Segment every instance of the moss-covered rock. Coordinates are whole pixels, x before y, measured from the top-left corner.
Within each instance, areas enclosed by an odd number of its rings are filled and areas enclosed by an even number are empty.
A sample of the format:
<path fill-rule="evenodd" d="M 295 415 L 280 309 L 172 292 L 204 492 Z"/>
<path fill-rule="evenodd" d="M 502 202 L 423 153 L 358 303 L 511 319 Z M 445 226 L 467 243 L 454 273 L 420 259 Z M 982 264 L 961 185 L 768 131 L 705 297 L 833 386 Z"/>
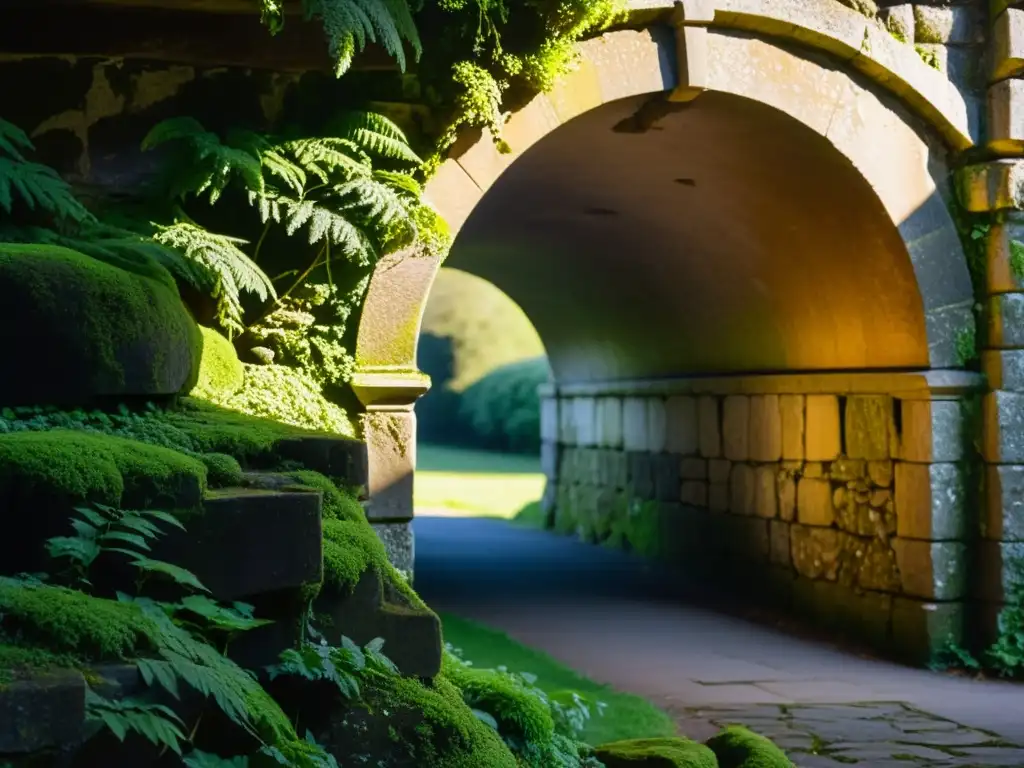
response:
<path fill-rule="evenodd" d="M 793 764 L 781 749 L 780 749 L 768 739 L 745 728 L 731 725 L 705 743 L 715 753 L 720 768 L 792 768 Z"/>
<path fill-rule="evenodd" d="M 230 397 L 243 388 L 245 372 L 232 343 L 217 331 L 206 327 L 199 327 L 202 337 L 202 355 L 199 367 L 197 383 L 190 393 L 196 397 L 213 399 Z"/>
<path fill-rule="evenodd" d="M 152 397 L 173 395 L 191 387 L 197 374 L 201 344 L 199 330 L 181 301 L 172 279 L 126 271 L 69 249 L 53 246 L 0 243 L 0 337 L 5 369 L 15 374 L 0 378 L 0 404 L 7 406 L 29 404 L 83 405 L 108 397 L 134 396 Z"/>
<path fill-rule="evenodd" d="M 222 488 L 239 485 L 242 480 L 242 470 L 240 464 L 234 457 L 220 453 L 208 453 L 199 455 L 200 460 L 205 465 L 208 471 L 208 482 L 211 487 Z"/>
<path fill-rule="evenodd" d="M 207 470 L 202 462 L 172 450 L 118 437 L 70 430 L 0 434 L 0 513 L 11 535 L 0 537 L 0 573 L 10 574 L 37 570 L 45 564 L 44 543 L 47 538 L 69 533 L 69 520 L 75 506 L 87 502 L 132 509 L 192 509 L 198 507 L 206 487 Z"/>
<path fill-rule="evenodd" d="M 718 763 L 715 754 L 706 746 L 684 738 L 653 738 L 620 741 L 600 746 L 595 751 L 595 757 L 608 768 L 718 768 Z"/>

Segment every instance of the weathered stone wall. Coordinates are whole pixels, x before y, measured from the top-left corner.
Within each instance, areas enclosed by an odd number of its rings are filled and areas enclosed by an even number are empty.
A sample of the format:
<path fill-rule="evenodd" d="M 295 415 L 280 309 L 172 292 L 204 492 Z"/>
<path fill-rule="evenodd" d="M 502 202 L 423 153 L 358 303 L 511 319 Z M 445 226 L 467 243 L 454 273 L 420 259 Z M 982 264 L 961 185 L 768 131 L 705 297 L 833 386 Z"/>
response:
<path fill-rule="evenodd" d="M 663 382 L 605 392 L 547 392 L 542 402 L 543 463 L 549 482 L 544 501 L 555 529 L 668 560 L 688 575 L 778 605 L 859 639 L 919 660 L 950 639 L 961 639 L 969 590 L 969 539 L 977 524 L 971 440 L 972 389 L 979 381 L 969 374 L 946 372 L 936 375 L 853 375 L 778 376 Z"/>

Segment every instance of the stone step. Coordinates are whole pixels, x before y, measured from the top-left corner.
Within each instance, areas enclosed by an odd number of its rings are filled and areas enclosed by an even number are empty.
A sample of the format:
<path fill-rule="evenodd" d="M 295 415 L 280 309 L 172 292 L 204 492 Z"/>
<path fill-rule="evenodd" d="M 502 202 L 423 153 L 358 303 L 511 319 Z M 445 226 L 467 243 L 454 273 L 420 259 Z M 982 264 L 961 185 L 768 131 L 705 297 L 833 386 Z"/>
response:
<path fill-rule="evenodd" d="M 346 485 L 364 488 L 368 486 L 368 455 L 366 443 L 358 440 L 336 436 L 323 436 L 314 435 L 285 438 L 275 443 L 275 452 L 280 459 L 295 462 L 310 470 L 318 472 L 334 479 L 343 481 Z"/>
<path fill-rule="evenodd" d="M 314 602 L 314 612 L 329 617 L 329 621 L 320 628 L 329 644 L 339 644 L 343 634 L 362 647 L 378 636 L 384 640 L 383 653 L 393 661 L 403 675 L 408 677 L 433 678 L 440 672 L 443 644 L 440 621 L 434 612 L 411 606 L 401 599 L 385 600 L 385 589 L 377 572 L 371 569 L 362 575 L 351 594 L 343 595 L 325 588 Z"/>
<path fill-rule="evenodd" d="M 229 488 L 209 492 L 203 503 L 203 514 L 187 521 L 187 532 L 171 532 L 154 547 L 154 557 L 172 562 L 193 572 L 217 599 L 230 602 L 288 590 L 298 590 L 322 579 L 322 536 L 321 513 L 322 498 L 320 492 L 295 490 L 281 491 L 247 488 Z"/>

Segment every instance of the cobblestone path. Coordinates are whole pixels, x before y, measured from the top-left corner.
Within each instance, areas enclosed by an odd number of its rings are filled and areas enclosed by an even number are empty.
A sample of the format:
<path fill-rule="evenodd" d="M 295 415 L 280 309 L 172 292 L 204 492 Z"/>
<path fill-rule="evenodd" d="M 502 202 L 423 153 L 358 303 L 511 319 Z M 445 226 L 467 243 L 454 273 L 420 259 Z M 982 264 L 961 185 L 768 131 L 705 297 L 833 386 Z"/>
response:
<path fill-rule="evenodd" d="M 622 554 L 495 520 L 417 517 L 416 588 L 431 605 L 501 629 L 519 641 L 541 650 L 593 679 L 649 698 L 677 718 L 682 733 L 702 741 L 727 724 L 743 724 L 769 737 L 785 749 L 798 768 L 837 768 L 854 765 L 876 768 L 981 768 L 1024 765 L 1024 684 L 972 680 L 866 658 L 761 625 L 681 603 L 658 595 L 658 582 L 642 564 Z"/>

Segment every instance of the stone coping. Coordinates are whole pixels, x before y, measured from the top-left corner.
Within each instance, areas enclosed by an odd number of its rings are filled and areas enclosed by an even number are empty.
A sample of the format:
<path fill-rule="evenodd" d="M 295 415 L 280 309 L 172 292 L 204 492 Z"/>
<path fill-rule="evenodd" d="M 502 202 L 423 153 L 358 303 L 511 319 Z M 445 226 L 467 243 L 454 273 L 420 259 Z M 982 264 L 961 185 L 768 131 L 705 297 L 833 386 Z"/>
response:
<path fill-rule="evenodd" d="M 912 45 L 898 41 L 879 23 L 845 6 L 837 0 L 684 0 L 684 9 L 698 2 L 702 11 L 714 10 L 711 28 L 740 30 L 785 40 L 824 52 L 849 64 L 881 87 L 894 94 L 934 126 L 954 150 L 961 151 L 977 144 L 979 126 L 972 126 L 966 101 L 956 86 L 942 73 L 924 63 Z M 629 7 L 638 20 L 647 20 L 655 13 L 664 11 L 666 22 L 677 4 L 666 0 L 630 0 Z"/>
<path fill-rule="evenodd" d="M 953 370 L 932 370 L 903 372 L 843 372 L 776 374 L 744 374 L 724 376 L 570 383 L 566 384 L 546 383 L 537 388 L 541 397 L 642 396 L 757 394 L 892 394 L 907 399 L 931 399 L 946 396 L 953 397 L 985 388 L 986 379 L 983 375 L 974 372 Z"/>

